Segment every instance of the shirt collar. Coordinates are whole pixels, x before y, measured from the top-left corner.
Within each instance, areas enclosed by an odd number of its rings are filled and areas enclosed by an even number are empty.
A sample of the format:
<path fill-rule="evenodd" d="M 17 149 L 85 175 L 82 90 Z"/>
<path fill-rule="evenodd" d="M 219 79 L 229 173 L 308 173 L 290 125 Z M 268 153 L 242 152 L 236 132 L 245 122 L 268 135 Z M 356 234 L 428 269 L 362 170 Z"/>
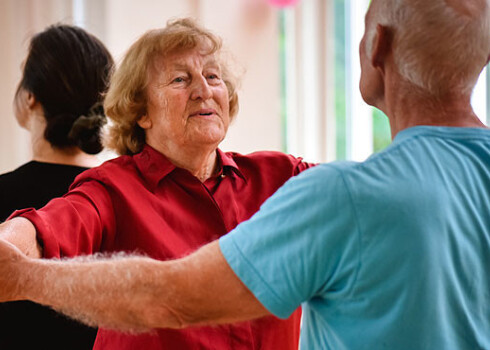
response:
<path fill-rule="evenodd" d="M 145 145 L 141 152 L 133 156 L 133 158 L 142 176 L 145 180 L 150 186 L 152 191 L 155 189 L 159 182 L 177 167 L 167 159 L 164 155 L 148 145 Z"/>
<path fill-rule="evenodd" d="M 160 181 L 177 168 L 167 157 L 150 146 L 146 144 L 141 152 L 133 156 L 134 161 L 142 176 L 149 185 L 152 191 L 155 189 Z M 232 174 L 227 169 L 232 169 L 239 177 L 246 181 L 242 173 L 238 167 L 232 156 L 218 149 L 217 150 L 219 171 L 217 175 L 224 177 Z"/>
<path fill-rule="evenodd" d="M 219 168 L 218 176 L 226 175 L 230 175 L 231 174 L 227 173 L 226 169 L 231 169 L 241 178 L 245 181 L 246 181 L 246 179 L 243 174 L 240 170 L 234 159 L 231 154 L 228 154 L 224 152 L 219 149 L 217 149 Z"/>

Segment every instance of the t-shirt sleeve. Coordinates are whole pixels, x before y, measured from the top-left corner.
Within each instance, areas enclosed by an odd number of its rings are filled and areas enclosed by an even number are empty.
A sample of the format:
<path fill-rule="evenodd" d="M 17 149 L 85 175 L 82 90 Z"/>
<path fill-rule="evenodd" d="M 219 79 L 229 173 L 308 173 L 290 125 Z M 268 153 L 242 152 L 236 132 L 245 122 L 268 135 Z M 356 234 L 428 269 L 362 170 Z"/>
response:
<path fill-rule="evenodd" d="M 233 231 L 220 239 L 220 248 L 231 268 L 262 304 L 272 313 L 281 318 L 287 318 L 301 303 L 319 298 L 335 298 L 336 293 L 347 290 L 354 285 L 359 263 L 359 235 L 355 211 L 341 171 L 329 165 L 320 165 L 293 178 L 264 203 L 260 210 L 248 221 L 241 224 Z"/>
<path fill-rule="evenodd" d="M 84 181 L 71 189 L 65 196 L 51 200 L 47 205 L 37 211 L 33 208 L 16 211 L 10 218 L 21 216 L 31 221 L 36 228 L 37 238 L 43 249 L 44 258 L 63 257 L 91 254 L 99 251 L 103 239 L 108 241 L 114 234 L 115 228 L 113 208 L 111 199 L 107 191 L 102 184 L 96 181 Z"/>

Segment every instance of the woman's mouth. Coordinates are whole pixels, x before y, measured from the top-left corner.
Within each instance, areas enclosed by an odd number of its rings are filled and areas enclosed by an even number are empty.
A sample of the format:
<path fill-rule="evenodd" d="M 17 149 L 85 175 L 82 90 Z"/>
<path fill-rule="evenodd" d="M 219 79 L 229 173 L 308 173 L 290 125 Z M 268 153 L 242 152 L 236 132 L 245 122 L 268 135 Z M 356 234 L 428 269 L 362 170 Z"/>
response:
<path fill-rule="evenodd" d="M 213 109 L 201 109 L 203 110 L 196 111 L 196 112 L 191 114 L 190 117 L 208 117 L 216 114 L 216 111 Z"/>

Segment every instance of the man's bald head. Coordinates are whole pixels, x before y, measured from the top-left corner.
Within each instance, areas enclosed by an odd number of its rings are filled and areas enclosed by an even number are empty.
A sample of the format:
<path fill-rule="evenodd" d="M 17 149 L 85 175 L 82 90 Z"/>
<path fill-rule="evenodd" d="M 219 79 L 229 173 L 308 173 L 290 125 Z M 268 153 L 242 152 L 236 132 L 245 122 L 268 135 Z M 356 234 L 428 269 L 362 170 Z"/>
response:
<path fill-rule="evenodd" d="M 461 15 L 476 19 L 485 9 L 485 6 L 489 6 L 488 5 L 486 0 L 445 0 L 446 5 Z"/>
<path fill-rule="evenodd" d="M 376 25 L 380 24 L 388 28 L 392 33 L 394 59 L 401 76 L 409 83 L 432 95 L 440 96 L 453 93 L 470 94 L 482 70 L 488 61 L 490 53 L 490 0 L 373 0 L 370 8 L 368 17 L 366 41 L 367 55 L 371 54 L 371 45 L 376 34 Z"/>

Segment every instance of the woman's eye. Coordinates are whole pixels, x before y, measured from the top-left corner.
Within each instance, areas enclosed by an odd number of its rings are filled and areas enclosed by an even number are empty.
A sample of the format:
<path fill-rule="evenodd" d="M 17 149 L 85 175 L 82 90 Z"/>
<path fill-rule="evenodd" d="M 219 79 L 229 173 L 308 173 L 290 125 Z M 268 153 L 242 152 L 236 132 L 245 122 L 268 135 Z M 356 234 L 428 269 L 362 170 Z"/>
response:
<path fill-rule="evenodd" d="M 180 83 L 185 81 L 183 77 L 178 77 L 174 79 L 173 80 L 172 82 L 176 83 Z"/>
<path fill-rule="evenodd" d="M 213 81 L 219 81 L 220 77 L 216 74 L 208 74 L 207 77 L 208 80 Z"/>

